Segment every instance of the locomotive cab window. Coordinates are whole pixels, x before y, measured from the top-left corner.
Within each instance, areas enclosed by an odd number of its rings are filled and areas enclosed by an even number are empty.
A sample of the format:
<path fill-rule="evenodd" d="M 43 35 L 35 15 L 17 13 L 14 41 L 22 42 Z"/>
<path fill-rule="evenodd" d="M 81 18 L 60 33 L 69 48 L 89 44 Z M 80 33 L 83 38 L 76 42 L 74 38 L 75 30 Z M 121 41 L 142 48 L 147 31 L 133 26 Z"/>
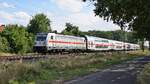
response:
<path fill-rule="evenodd" d="M 42 41 L 46 40 L 46 36 L 37 36 L 36 39 L 38 41 Z"/>
<path fill-rule="evenodd" d="M 51 36 L 52 41 L 53 40 L 53 36 Z"/>

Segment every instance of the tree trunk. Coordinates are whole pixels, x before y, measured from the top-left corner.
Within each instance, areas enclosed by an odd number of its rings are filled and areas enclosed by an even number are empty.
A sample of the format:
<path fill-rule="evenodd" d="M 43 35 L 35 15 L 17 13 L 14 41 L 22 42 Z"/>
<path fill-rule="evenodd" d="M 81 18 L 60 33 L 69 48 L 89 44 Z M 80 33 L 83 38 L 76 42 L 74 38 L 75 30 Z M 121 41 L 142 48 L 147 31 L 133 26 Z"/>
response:
<path fill-rule="evenodd" d="M 142 39 L 142 43 L 141 46 L 143 53 L 144 51 L 144 39 Z"/>
<path fill-rule="evenodd" d="M 149 46 L 148 44 L 148 49 L 150 52 L 150 39 L 148 42 Z"/>

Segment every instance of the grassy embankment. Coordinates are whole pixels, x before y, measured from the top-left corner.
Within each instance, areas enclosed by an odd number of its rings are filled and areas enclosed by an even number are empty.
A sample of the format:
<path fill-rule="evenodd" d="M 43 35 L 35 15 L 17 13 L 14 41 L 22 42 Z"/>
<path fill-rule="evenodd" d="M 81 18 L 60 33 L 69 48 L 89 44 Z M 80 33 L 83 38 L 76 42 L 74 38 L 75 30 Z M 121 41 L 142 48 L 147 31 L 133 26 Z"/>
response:
<path fill-rule="evenodd" d="M 0 56 L 12 56 L 17 54 L 7 53 L 0 52 Z"/>
<path fill-rule="evenodd" d="M 27 83 L 34 84 L 44 84 L 47 82 L 48 84 L 51 83 L 61 83 L 62 81 L 77 77 L 86 75 L 87 74 L 94 72 L 99 71 L 103 69 L 112 65 L 120 63 L 126 60 L 132 59 L 136 57 L 147 55 L 150 53 L 146 51 L 147 52 L 135 51 L 137 52 L 133 52 L 123 53 L 125 52 L 117 53 L 118 52 L 113 53 L 109 53 L 105 54 L 99 53 L 79 54 L 78 54 L 75 56 L 67 56 L 69 55 L 51 57 L 51 58 L 46 61 L 42 61 L 35 63 L 8 63 L 0 64 L 0 84 L 8 84 L 6 83 L 13 84 L 29 84 Z"/>
<path fill-rule="evenodd" d="M 142 72 L 138 75 L 137 79 L 137 83 L 140 84 L 150 84 L 150 63 L 149 63 L 146 65 L 145 66 Z"/>
<path fill-rule="evenodd" d="M 150 63 L 148 64 L 147 64 L 143 70 L 140 74 L 139 76 L 138 74 L 137 83 L 140 84 L 150 84 Z"/>

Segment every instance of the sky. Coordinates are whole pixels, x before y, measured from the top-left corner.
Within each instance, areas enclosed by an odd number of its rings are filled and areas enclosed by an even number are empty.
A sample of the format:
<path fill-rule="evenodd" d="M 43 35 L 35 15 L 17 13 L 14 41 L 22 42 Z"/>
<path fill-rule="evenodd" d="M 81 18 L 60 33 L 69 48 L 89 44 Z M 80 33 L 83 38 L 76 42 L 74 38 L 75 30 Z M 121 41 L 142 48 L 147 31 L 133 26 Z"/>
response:
<path fill-rule="evenodd" d="M 52 30 L 57 30 L 58 32 L 62 31 L 65 27 L 65 23 L 69 22 L 77 26 L 79 26 L 80 31 L 96 30 L 108 31 L 111 30 L 116 30 L 121 29 L 116 25 L 114 25 L 111 21 L 109 22 L 105 21 L 101 18 L 95 15 L 93 11 L 94 7 L 92 2 L 83 2 L 80 0 L 0 0 L 0 24 L 18 24 L 26 26 L 32 18 L 32 17 L 38 13 L 44 13 L 51 21 L 51 26 Z"/>

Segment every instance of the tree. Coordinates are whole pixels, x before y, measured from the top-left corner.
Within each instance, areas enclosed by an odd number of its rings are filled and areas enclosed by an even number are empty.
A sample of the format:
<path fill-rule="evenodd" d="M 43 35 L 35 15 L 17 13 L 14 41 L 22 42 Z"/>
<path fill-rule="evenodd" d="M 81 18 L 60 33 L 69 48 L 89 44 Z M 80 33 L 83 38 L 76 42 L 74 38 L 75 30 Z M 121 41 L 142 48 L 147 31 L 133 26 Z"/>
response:
<path fill-rule="evenodd" d="M 56 33 L 57 34 L 58 33 L 57 30 L 53 30 L 52 33 Z"/>
<path fill-rule="evenodd" d="M 9 51 L 13 53 L 18 53 L 22 54 L 30 51 L 31 50 L 32 50 L 33 43 L 34 43 L 33 39 L 32 34 L 31 34 L 27 32 L 25 27 L 16 25 L 8 25 L 4 28 L 6 29 L 2 32 L 1 36 L 5 37 L 8 41 L 9 45 Z"/>
<path fill-rule="evenodd" d="M 37 33 L 46 32 L 51 32 L 50 22 L 51 22 L 47 17 L 47 16 L 41 13 L 42 14 L 38 14 L 36 15 L 31 19 L 29 24 L 28 25 L 28 32 L 35 34 Z"/>
<path fill-rule="evenodd" d="M 74 26 L 74 25 L 70 23 L 66 23 L 66 28 L 60 33 L 67 35 L 72 35 L 79 36 L 81 34 L 79 30 L 78 26 Z"/>
<path fill-rule="evenodd" d="M 89 1 L 94 1 L 95 9 L 94 11 L 96 15 L 97 15 L 103 18 L 108 21 L 111 20 L 116 24 L 118 24 L 121 28 L 122 26 L 122 28 L 127 26 L 132 27 L 136 23 L 137 26 L 139 24 L 137 24 L 140 20 L 143 23 L 142 21 L 146 22 L 146 17 L 150 15 L 148 10 L 149 10 L 150 1 L 148 0 L 91 0 Z M 88 0 L 84 0 L 82 1 L 86 1 Z M 127 25 L 128 24 L 130 25 Z"/>
<path fill-rule="evenodd" d="M 101 31 L 91 30 L 93 31 L 89 31 L 84 34 L 89 35 L 103 38 L 112 39 L 112 33 L 109 31 Z"/>
<path fill-rule="evenodd" d="M 119 25 L 122 29 L 126 28 L 131 29 L 134 31 L 140 32 L 142 33 L 140 37 L 145 38 L 150 41 L 150 36 L 149 38 L 150 32 L 150 10 L 149 12 L 150 8 L 150 0 L 91 0 L 89 1 L 93 1 L 95 6 L 95 11 L 94 9 L 95 14 L 103 18 L 108 21 L 112 20 L 115 24 Z M 82 1 L 86 1 L 88 0 L 84 0 Z"/>
<path fill-rule="evenodd" d="M 119 41 L 123 41 L 125 38 L 125 42 L 133 43 L 137 43 L 138 42 L 134 35 L 135 35 L 134 32 L 125 32 L 126 37 L 124 37 L 124 32 L 120 30 L 112 31 L 100 31 L 92 30 L 94 31 L 83 32 L 84 35 L 88 35 L 95 36 L 97 37 L 110 39 Z"/>

